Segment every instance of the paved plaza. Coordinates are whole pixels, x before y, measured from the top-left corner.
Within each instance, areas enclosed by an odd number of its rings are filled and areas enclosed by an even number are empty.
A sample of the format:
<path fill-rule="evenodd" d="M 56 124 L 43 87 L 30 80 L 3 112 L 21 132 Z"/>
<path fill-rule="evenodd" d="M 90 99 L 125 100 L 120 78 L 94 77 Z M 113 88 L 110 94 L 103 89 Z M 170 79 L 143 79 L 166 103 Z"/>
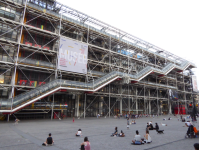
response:
<path fill-rule="evenodd" d="M 139 150 L 145 150 L 149 149 L 154 150 L 194 150 L 193 144 L 199 142 L 199 138 L 189 139 L 185 139 L 184 137 L 188 127 L 183 127 L 185 124 L 172 116 L 172 120 L 170 122 L 169 120 L 163 121 L 163 117 L 167 118 L 170 116 L 161 116 L 158 118 L 141 118 L 136 120 L 137 124 L 131 125 L 128 131 L 126 127 L 127 121 L 123 118 L 119 119 L 109 118 L 102 118 L 98 119 L 93 117 L 84 119 L 76 119 L 74 123 L 72 122 L 72 118 L 68 118 L 63 120 L 24 120 L 20 121 L 18 125 L 13 125 L 14 121 L 6 122 L 0 122 L 0 149 L 3 150 L 69 150 L 79 150 L 80 145 L 83 141 L 85 136 L 87 136 L 91 144 L 91 150 L 128 150 L 132 149 Z M 158 123 L 161 129 L 165 130 L 163 134 L 157 134 L 155 130 L 149 132 L 152 139 L 152 144 L 136 145 L 131 145 L 131 142 L 134 137 L 136 130 L 139 130 L 141 137 L 145 134 L 146 123 L 150 121 L 154 122 L 152 124 Z M 42 146 L 42 144 L 46 139 L 49 133 L 52 133 L 52 136 L 55 142 L 54 146 Z M 110 137 L 111 133 L 113 133 L 116 125 L 119 130 L 119 133 L 122 129 L 127 137 Z M 80 127 L 82 129 L 83 137 L 75 137 L 75 134 Z M 169 125 L 167 126 L 160 126 L 161 122 Z M 195 123 L 195 125 L 199 130 L 199 123 Z"/>

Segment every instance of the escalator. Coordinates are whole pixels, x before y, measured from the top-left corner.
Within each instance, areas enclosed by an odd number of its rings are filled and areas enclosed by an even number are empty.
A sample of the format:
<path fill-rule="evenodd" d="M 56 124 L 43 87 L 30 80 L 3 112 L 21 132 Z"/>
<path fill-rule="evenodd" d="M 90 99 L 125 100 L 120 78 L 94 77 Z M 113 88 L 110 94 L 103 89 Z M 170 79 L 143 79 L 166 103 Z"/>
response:
<path fill-rule="evenodd" d="M 118 78 L 129 77 L 131 81 L 132 80 L 139 81 L 151 73 L 154 72 L 165 75 L 169 73 L 172 69 L 177 68 L 181 70 L 185 69 L 190 65 L 189 62 L 182 63 L 181 66 L 177 66 L 171 63 L 165 66 L 162 70 L 148 66 L 146 67 L 137 74 L 135 75 L 130 75 L 125 73 L 114 71 L 107 74 L 96 80 L 91 83 L 85 83 L 77 81 L 73 81 L 60 79 L 57 79 L 46 84 L 38 87 L 29 91 L 24 93 L 17 96 L 12 100 L 12 98 L 7 100 L 0 100 L 0 112 L 6 114 L 13 113 L 37 101 L 62 89 L 75 90 L 80 91 L 84 91 L 95 92 Z"/>

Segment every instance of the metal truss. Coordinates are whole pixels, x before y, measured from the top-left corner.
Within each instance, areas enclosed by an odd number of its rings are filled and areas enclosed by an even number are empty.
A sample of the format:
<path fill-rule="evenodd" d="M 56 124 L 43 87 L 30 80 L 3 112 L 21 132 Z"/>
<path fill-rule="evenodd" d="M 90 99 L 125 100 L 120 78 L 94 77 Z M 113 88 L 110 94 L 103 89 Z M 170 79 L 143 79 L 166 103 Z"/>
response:
<path fill-rule="evenodd" d="M 61 79 L 65 76 L 72 76 L 79 79 L 81 77 L 85 79 L 85 82 L 91 82 L 103 76 L 95 72 L 99 72 L 105 74 L 113 71 L 117 71 L 131 75 L 137 75 L 145 66 L 150 66 L 161 70 L 170 63 L 172 63 L 180 66 L 182 62 L 187 62 L 187 60 L 181 58 L 152 44 L 98 20 L 83 13 L 55 1 L 52 8 L 47 9 L 35 4 L 30 0 L 24 0 L 23 4 L 17 3 L 13 3 L 6 0 L 1 1 L 6 7 L 15 9 L 15 11 L 21 14 L 21 18 L 17 20 L 16 17 L 14 20 L 4 17 L 0 17 L 0 29 L 7 28 L 2 34 L 0 31 L 0 48 L 10 61 L 0 61 L 3 69 L 5 69 L 0 75 L 4 75 L 8 72 L 12 72 L 12 77 L 10 84 L 0 85 L 4 89 L 11 89 L 9 97 L 14 98 L 16 91 L 25 90 L 32 87 L 18 85 L 16 84 L 17 74 L 19 71 L 24 77 L 24 79 L 31 83 L 31 80 L 26 73 L 27 70 L 32 72 L 32 70 L 49 74 L 41 82 L 47 82 L 59 78 Z M 191 86 L 190 76 L 186 76 L 182 71 L 184 70 L 175 69 L 165 76 L 153 72 L 141 80 L 141 82 L 135 83 L 131 80 L 129 84 L 125 84 L 124 78 L 121 79 L 101 88 L 95 95 L 96 97 L 102 95 L 109 98 L 109 104 L 111 97 L 121 98 L 123 102 L 128 109 L 133 108 L 135 104 L 140 102 L 145 112 L 147 111 L 145 105 L 149 101 L 157 107 L 159 112 L 159 101 L 168 101 L 168 93 L 169 87 L 175 87 L 179 92 L 180 99 L 190 100 L 192 91 Z M 88 44 L 88 74 L 84 75 L 76 73 L 73 74 L 65 71 L 57 70 L 57 60 L 59 48 L 59 40 L 61 36 L 69 38 Z M 44 65 L 36 64 L 35 66 L 36 60 L 32 62 L 31 57 L 38 55 L 42 56 L 45 60 Z M 38 27 L 35 23 L 35 21 L 40 21 L 45 19 L 45 23 L 48 24 L 49 28 Z M 112 109 L 117 101 L 117 99 L 113 106 L 104 102 L 109 111 L 106 116 L 111 114 L 114 115 Z M 131 98 L 134 98 L 131 107 L 125 101 L 126 97 L 129 102 Z M 190 62 L 186 69 L 195 67 L 195 65 Z M 28 52 L 28 55 L 22 57 L 20 52 Z M 15 38 L 8 37 L 9 34 L 17 34 Z M 95 98 L 87 107 L 86 110 L 95 102 Z M 42 38 L 42 44 L 38 39 Z M 81 116 L 85 115 L 84 112 Z M 163 91 L 163 95 L 160 91 Z"/>

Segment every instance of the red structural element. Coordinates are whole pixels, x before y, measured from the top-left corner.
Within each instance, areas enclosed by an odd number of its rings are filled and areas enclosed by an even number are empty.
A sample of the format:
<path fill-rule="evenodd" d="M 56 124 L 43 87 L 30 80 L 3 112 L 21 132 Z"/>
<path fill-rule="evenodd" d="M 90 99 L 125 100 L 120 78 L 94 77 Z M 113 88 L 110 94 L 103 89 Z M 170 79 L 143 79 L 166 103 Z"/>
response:
<path fill-rule="evenodd" d="M 131 81 L 131 83 L 137 83 L 139 81 Z"/>
<path fill-rule="evenodd" d="M 117 81 L 122 80 L 122 78 L 118 78 L 116 79 Z"/>
<path fill-rule="evenodd" d="M 20 80 L 19 86 L 20 85 L 26 85 L 27 81 L 28 80 Z"/>
<path fill-rule="evenodd" d="M 185 105 L 179 105 L 179 108 L 177 105 L 174 109 L 174 113 L 177 114 L 178 114 L 179 111 L 179 114 L 186 114 L 186 112 Z"/>
<path fill-rule="evenodd" d="M 46 82 L 39 82 L 39 86 L 42 85 L 46 84 Z"/>
<path fill-rule="evenodd" d="M 179 70 L 181 71 L 176 71 L 179 72 L 183 72 L 183 70 Z"/>
<path fill-rule="evenodd" d="M 161 74 L 163 75 L 158 75 L 158 77 L 162 77 L 166 75 Z"/>
<path fill-rule="evenodd" d="M 62 92 L 66 92 L 68 90 L 64 89 L 62 89 L 58 91 Z"/>
<path fill-rule="evenodd" d="M 41 48 L 41 45 L 39 45 L 35 44 L 34 46 L 38 48 Z"/>
<path fill-rule="evenodd" d="M 32 43 L 28 42 L 25 42 L 25 45 L 32 46 Z"/>
<path fill-rule="evenodd" d="M 47 47 L 43 47 L 43 49 L 49 50 L 51 48 Z"/>
<path fill-rule="evenodd" d="M 149 73 L 152 74 L 154 74 L 154 72 Z"/>
<path fill-rule="evenodd" d="M 85 91 L 86 94 L 93 94 L 95 92 L 89 91 Z"/>

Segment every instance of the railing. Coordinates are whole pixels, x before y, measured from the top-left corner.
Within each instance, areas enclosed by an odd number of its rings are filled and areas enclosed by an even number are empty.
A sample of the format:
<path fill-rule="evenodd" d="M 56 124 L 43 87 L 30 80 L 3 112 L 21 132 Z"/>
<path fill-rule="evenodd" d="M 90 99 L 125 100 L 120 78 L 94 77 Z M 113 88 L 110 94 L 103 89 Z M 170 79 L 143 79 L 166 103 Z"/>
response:
<path fill-rule="evenodd" d="M 21 5 L 25 3 L 25 0 L 7 0 L 9 1 L 13 1 L 11 2 L 17 3 Z"/>
<path fill-rule="evenodd" d="M 58 79 L 50 82 L 46 84 L 29 91 L 29 92 L 24 93 L 17 96 L 13 99 L 13 103 L 12 107 L 13 109 L 18 107 L 23 104 L 35 99 L 36 98 L 40 96 L 44 95 L 44 94 L 56 89 L 56 88 L 61 87 L 72 88 L 78 90 L 82 89 L 86 91 L 94 91 L 99 90 L 99 89 L 107 84 L 111 83 L 110 82 L 118 77 L 123 78 L 121 77 L 128 76 L 132 79 L 139 81 L 142 77 L 142 76 L 146 74 L 150 71 L 157 71 L 155 68 L 147 66 L 147 67 L 142 70 L 136 75 L 128 75 L 128 74 L 115 71 L 109 73 L 94 81 L 90 83 L 82 83 L 84 82 L 66 80 Z M 8 99 L 8 101 L 1 101 L 1 109 L 10 109 L 11 107 L 11 105 L 12 99 Z M 169 64 L 162 70 L 165 70 L 165 72 L 162 71 L 158 69 L 158 71 L 159 72 L 163 74 L 173 67 L 174 66 Z M 176 88 L 176 87 L 164 85 L 162 84 L 157 84 L 157 86 L 160 86 L 168 88 Z M 149 84 L 154 85 L 154 83 L 147 82 L 149 83 L 146 84 Z M 188 66 L 186 65 L 182 64 L 184 65 L 182 66 Z"/>
<path fill-rule="evenodd" d="M 51 69 L 55 68 L 55 64 L 49 63 L 51 62 L 36 60 L 22 57 L 18 57 L 19 64 L 26 64 L 40 67 L 49 68 L 53 68 Z M 15 60 L 16 62 L 16 58 L 15 56 Z"/>

